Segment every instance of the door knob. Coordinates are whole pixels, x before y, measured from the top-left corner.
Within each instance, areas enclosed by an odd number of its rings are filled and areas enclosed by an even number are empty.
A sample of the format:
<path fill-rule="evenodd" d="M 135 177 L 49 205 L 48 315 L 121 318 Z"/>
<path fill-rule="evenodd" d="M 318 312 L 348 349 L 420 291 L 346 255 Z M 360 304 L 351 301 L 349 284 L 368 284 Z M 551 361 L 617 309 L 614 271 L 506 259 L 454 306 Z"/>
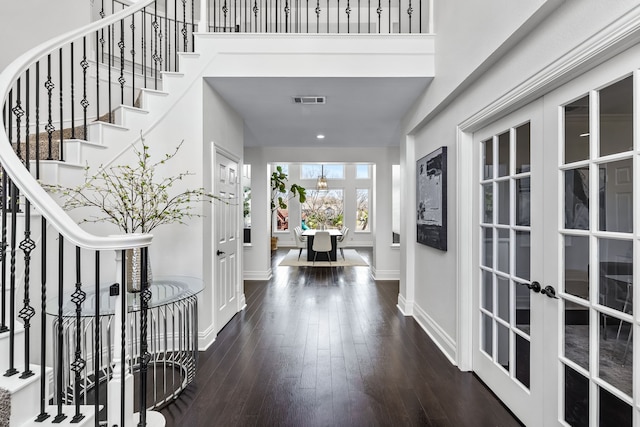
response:
<path fill-rule="evenodd" d="M 223 251 L 217 250 L 216 254 L 219 256 L 223 254 L 225 254 L 225 252 Z"/>
<path fill-rule="evenodd" d="M 539 282 L 535 281 L 534 281 L 527 285 L 528 289 L 529 289 L 535 292 L 535 293 L 539 293 L 541 290 L 541 286 Z"/>
<path fill-rule="evenodd" d="M 548 285 L 550 286 L 547 286 L 543 289 L 540 292 L 544 295 L 548 296 L 549 298 L 553 298 L 558 299 L 557 295 L 556 297 L 556 292 L 554 288 L 555 287 Z"/>

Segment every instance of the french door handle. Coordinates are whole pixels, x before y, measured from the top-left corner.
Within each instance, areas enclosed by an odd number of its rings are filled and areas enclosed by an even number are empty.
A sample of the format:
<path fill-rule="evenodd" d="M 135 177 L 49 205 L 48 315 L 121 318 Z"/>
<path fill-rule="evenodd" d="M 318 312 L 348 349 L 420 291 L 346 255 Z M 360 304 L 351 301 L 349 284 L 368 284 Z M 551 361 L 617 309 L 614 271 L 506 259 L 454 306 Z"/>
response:
<path fill-rule="evenodd" d="M 547 286 L 543 289 L 540 292 L 550 298 L 558 299 L 557 295 L 556 297 L 556 292 L 554 288 L 555 287 L 548 285 L 550 286 Z"/>
<path fill-rule="evenodd" d="M 535 281 L 534 281 L 527 285 L 526 285 L 528 288 L 529 289 L 536 293 L 539 293 L 541 290 L 541 286 L 539 282 Z"/>
<path fill-rule="evenodd" d="M 216 254 L 219 256 L 223 254 L 225 254 L 225 252 L 223 251 L 217 250 Z"/>

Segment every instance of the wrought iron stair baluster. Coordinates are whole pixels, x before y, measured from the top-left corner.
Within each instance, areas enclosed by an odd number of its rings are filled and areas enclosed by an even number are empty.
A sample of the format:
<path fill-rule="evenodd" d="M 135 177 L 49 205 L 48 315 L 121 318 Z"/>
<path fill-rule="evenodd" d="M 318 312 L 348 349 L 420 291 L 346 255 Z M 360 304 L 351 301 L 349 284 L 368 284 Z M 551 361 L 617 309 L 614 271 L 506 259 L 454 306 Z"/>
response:
<path fill-rule="evenodd" d="M 118 43 L 118 46 L 120 50 L 120 76 L 118 80 L 121 88 L 121 104 L 124 104 L 124 88 L 126 81 L 124 74 L 125 61 L 124 56 L 125 47 L 124 36 L 124 18 L 120 22 L 120 39 Z"/>
<path fill-rule="evenodd" d="M 93 355 L 94 367 L 94 382 L 96 385 L 94 389 L 94 410 L 95 414 L 100 413 L 100 378 L 102 362 L 101 341 L 100 303 L 100 297 L 95 297 L 94 324 L 94 342 L 95 350 Z M 96 296 L 100 296 L 100 251 L 95 251 L 95 262 L 94 291 Z M 99 422 L 97 415 L 95 419 Z M 106 409 L 104 413 L 109 413 Z"/>
<path fill-rule="evenodd" d="M 9 284 L 10 288 L 9 305 L 9 366 L 4 375 L 8 377 L 19 373 L 15 368 L 15 362 L 14 358 L 15 354 L 15 311 L 16 297 L 15 293 L 16 289 L 16 277 L 15 273 L 16 267 L 17 215 L 18 208 L 17 205 L 17 191 L 15 184 L 9 180 L 10 189 L 11 218 L 10 247 L 10 279 Z"/>
<path fill-rule="evenodd" d="M 70 111 L 71 119 L 71 138 L 74 139 L 76 138 L 75 131 L 75 89 L 74 72 L 75 68 L 74 59 L 74 42 L 71 42 L 70 47 L 70 101 L 70 105 L 71 113 Z M 61 127 L 61 133 L 64 126 L 64 122 L 62 122 Z"/>
<path fill-rule="evenodd" d="M 47 222 L 45 218 L 41 216 L 41 306 L 41 333 L 40 344 L 41 348 L 40 361 L 46 360 L 47 352 L 47 335 L 46 331 L 47 325 L 46 313 L 47 313 L 46 307 L 47 295 L 46 279 L 47 275 L 47 266 L 46 262 L 47 258 Z M 46 374 L 46 363 L 40 363 L 40 413 L 35 420 L 40 423 L 51 416 L 46 411 L 46 404 L 48 403 L 49 397 L 46 392 L 47 388 L 48 378 Z"/>
<path fill-rule="evenodd" d="M 186 17 L 186 1 L 188 0 L 180 0 L 182 1 L 183 9 L 183 24 L 181 32 L 183 36 L 183 52 L 187 52 L 188 50 L 188 45 L 187 41 L 188 39 L 188 35 Z"/>
<path fill-rule="evenodd" d="M 0 279 L 1 287 L 1 293 L 0 298 L 2 306 L 1 309 L 0 332 L 6 332 L 10 330 L 6 323 L 6 290 L 7 282 L 6 284 L 7 248 L 8 245 L 7 240 L 7 212 L 8 214 L 7 203 L 8 178 L 6 173 L 2 173 L 2 192 L 0 195 L 0 199 L 2 203 L 2 215 L 1 219 L 2 229 L 2 241 L 0 249 L 1 251 L 1 275 Z"/>
<path fill-rule="evenodd" d="M 90 104 L 87 97 L 87 70 L 89 66 L 86 55 L 86 35 L 83 39 L 83 58 L 80 64 L 83 71 L 83 97 L 80 103 L 83 109 L 83 139 L 87 141 L 87 109 Z"/>
<path fill-rule="evenodd" d="M 54 326 L 57 334 L 56 342 L 57 356 L 55 360 L 55 366 L 57 370 L 56 381 L 56 385 L 57 395 L 55 401 L 57 408 L 57 413 L 53 421 L 55 423 L 59 423 L 68 417 L 62 412 L 63 400 L 63 346 L 63 323 L 64 319 L 63 314 L 64 277 L 63 273 L 64 267 L 64 239 L 61 233 L 58 236 L 58 296 L 57 317 Z"/>
<path fill-rule="evenodd" d="M 75 289 L 71 296 L 71 300 L 75 305 L 75 347 L 74 360 L 71 364 L 71 370 L 75 373 L 74 386 L 74 393 L 75 413 L 72 422 L 76 423 L 82 420 L 85 416 L 80 412 L 81 390 L 81 373 L 84 369 L 86 365 L 86 361 L 82 358 L 81 345 L 81 321 L 82 305 L 86 298 L 86 293 L 82 290 L 81 273 L 81 251 L 79 246 L 76 246 L 76 278 Z M 96 382 L 96 388 L 99 387 L 99 382 Z M 99 299 L 99 294 L 97 294 L 95 299 Z"/>
<path fill-rule="evenodd" d="M 63 151 L 64 135 L 64 102 L 63 79 L 63 48 L 60 48 L 59 51 L 59 107 L 60 114 L 59 119 L 59 135 L 60 133 L 58 152 L 58 157 L 60 161 L 64 161 Z"/>
<path fill-rule="evenodd" d="M 24 346 L 25 350 L 25 369 L 19 378 L 27 378 L 35 374 L 30 370 L 30 334 L 31 320 L 35 314 L 35 310 L 30 304 L 30 280 L 31 252 L 36 248 L 36 244 L 31 238 L 31 202 L 26 198 L 25 205 L 25 214 L 24 219 L 25 223 L 24 238 L 18 247 L 23 251 L 24 257 L 24 292 L 23 307 L 19 312 L 19 316 L 22 321 L 24 326 L 25 340 Z"/>

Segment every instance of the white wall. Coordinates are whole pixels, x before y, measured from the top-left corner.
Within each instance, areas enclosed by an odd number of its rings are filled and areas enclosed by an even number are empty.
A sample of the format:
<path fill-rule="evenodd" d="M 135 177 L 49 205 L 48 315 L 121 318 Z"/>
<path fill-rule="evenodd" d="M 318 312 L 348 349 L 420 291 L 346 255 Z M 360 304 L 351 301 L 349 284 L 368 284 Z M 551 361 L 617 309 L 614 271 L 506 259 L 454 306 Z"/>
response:
<path fill-rule="evenodd" d="M 53 37 L 87 24 L 91 21 L 91 2 L 84 0 L 21 0 L 19 1 L 3 1 L 0 16 L 0 38 L 3 42 L 0 47 L 0 71 L 4 69 L 7 65 L 24 52 Z"/>
<path fill-rule="evenodd" d="M 515 87 L 529 77 L 569 52 L 596 32 L 637 5 L 636 1 L 603 2 L 596 0 L 573 2 L 546 2 L 549 8 L 528 19 L 540 2 L 534 3 L 531 9 L 524 8 L 520 1 L 517 8 L 510 7 L 500 0 L 493 0 L 481 3 L 488 11 L 497 10 L 501 12 L 488 16 L 475 9 L 476 2 L 440 2 L 436 10 L 437 33 L 437 76 L 410 113 L 406 117 L 405 133 L 409 135 L 402 151 L 404 203 L 407 207 L 402 227 L 408 234 L 402 245 L 407 247 L 403 257 L 399 305 L 405 312 L 413 314 L 452 361 L 456 361 L 458 349 L 458 304 L 463 296 L 458 294 L 457 282 L 460 268 L 458 261 L 460 254 L 458 231 L 456 225 L 458 210 L 457 181 L 470 171 L 457 169 L 459 150 L 470 150 L 472 147 L 457 147 L 457 126 L 472 115 Z M 413 168 L 416 160 L 443 145 L 448 147 L 448 197 L 449 251 L 443 252 L 415 243 L 415 180 Z M 510 22 L 525 23 L 521 30 L 508 26 Z M 470 45 L 483 51 L 474 56 L 468 50 Z M 464 38 L 453 33 L 476 29 Z M 477 16 L 484 16 L 483 25 L 478 29 Z M 452 55 L 451 61 L 442 58 L 446 55 Z M 457 17 L 456 25 L 452 25 L 453 16 Z M 479 64 L 487 54 L 489 59 Z M 468 8 L 475 13 L 463 12 Z M 473 59 L 467 62 L 467 54 Z M 512 40 L 505 39 L 513 34 Z"/>
<path fill-rule="evenodd" d="M 244 271 L 246 279 L 267 279 L 271 273 L 269 230 L 270 213 L 269 204 L 269 176 L 267 164 L 280 162 L 285 163 L 317 163 L 322 162 L 329 163 L 336 162 L 354 163 L 361 162 L 374 164 L 375 175 L 371 200 L 372 220 L 371 226 L 374 255 L 372 269 L 375 279 L 397 279 L 399 274 L 399 251 L 397 247 L 392 247 L 392 215 L 391 200 L 392 176 L 391 165 L 399 163 L 399 152 L 398 147 L 357 149 L 323 148 L 316 149 L 260 148 L 249 147 L 244 149 L 244 162 L 252 165 L 252 247 L 245 247 Z"/>

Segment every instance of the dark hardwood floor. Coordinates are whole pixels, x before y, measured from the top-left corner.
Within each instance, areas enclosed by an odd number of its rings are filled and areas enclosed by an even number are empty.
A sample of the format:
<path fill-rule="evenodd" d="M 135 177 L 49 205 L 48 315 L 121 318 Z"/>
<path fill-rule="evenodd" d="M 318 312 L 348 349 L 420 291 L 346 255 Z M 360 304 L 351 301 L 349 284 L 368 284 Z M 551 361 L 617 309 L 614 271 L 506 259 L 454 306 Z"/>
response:
<path fill-rule="evenodd" d="M 245 281 L 246 309 L 235 316 L 221 332 L 212 346 L 200 354 L 197 378 L 176 401 L 161 410 L 167 420 L 167 427 L 252 426 L 519 426 L 518 422 L 473 374 L 461 372 L 448 361 L 414 320 L 401 314 L 397 308 L 398 281 L 372 281 L 367 267 L 314 268 L 310 267 L 276 267 L 288 249 L 279 249 L 272 257 L 274 275 L 270 281 Z M 372 257 L 369 251 L 360 251 L 364 258 Z"/>

